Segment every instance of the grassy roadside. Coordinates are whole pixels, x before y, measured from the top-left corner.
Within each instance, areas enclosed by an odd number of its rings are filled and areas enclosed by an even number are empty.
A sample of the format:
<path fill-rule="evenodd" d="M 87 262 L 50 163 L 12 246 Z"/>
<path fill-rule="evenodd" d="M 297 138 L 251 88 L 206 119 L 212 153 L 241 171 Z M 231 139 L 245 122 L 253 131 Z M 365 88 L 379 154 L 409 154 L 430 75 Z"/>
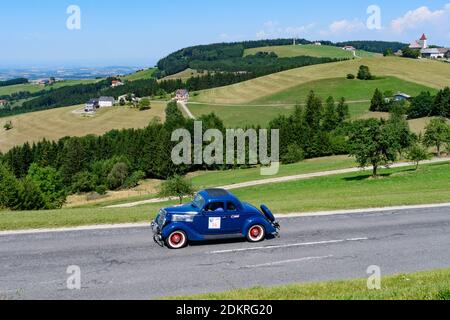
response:
<path fill-rule="evenodd" d="M 382 278 L 382 290 L 367 290 L 367 279 L 304 284 L 296 284 L 292 285 L 268 288 L 256 287 L 256 288 L 236 290 L 222 293 L 214 293 L 185 297 L 175 297 L 170 299 L 183 300 L 284 300 L 450 300 L 450 269 L 440 270 L 425 272 L 406 274 L 400 274 Z"/>
<path fill-rule="evenodd" d="M 215 187 L 228 185 L 245 182 L 265 179 L 318 172 L 356 167 L 357 165 L 353 158 L 344 155 L 342 156 L 331 156 L 305 160 L 298 163 L 286 165 L 281 165 L 280 169 L 277 175 L 271 176 L 261 176 L 259 167 L 245 169 L 241 169 L 220 171 L 201 171 L 193 173 L 189 175 L 195 188 L 198 190 L 210 187 Z M 151 193 L 122 198 L 114 198 L 115 196 L 91 203 L 71 206 L 73 208 L 92 207 L 102 207 L 152 199 L 157 197 L 155 191 Z M 160 180 L 155 183 L 155 189 L 159 188 Z"/>
<path fill-rule="evenodd" d="M 259 205 L 263 202 L 269 206 L 276 213 L 313 212 L 325 210 L 339 210 L 404 205 L 443 203 L 450 202 L 450 163 L 422 166 L 418 171 L 414 171 L 412 167 L 381 170 L 382 177 L 378 179 L 369 178 L 370 173 L 362 172 L 265 185 L 234 190 L 233 192 L 244 201 Z M 90 207 L 33 212 L 22 212 L 0 211 L 0 230 L 14 230 L 40 228 L 70 227 L 87 225 L 147 222 L 154 217 L 160 208 L 175 204 L 175 202 L 167 202 L 140 206 L 131 208 L 122 208 L 110 209 Z"/>

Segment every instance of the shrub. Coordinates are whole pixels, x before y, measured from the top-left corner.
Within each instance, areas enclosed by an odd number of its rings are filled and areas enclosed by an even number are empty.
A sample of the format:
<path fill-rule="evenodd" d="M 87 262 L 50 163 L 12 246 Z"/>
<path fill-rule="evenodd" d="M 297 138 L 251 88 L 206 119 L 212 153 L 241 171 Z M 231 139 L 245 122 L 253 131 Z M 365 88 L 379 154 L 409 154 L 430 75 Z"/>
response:
<path fill-rule="evenodd" d="M 13 127 L 13 126 L 11 121 L 9 121 L 5 123 L 4 128 L 7 132 L 8 131 L 14 128 Z"/>
<path fill-rule="evenodd" d="M 127 164 L 122 162 L 115 164 L 112 169 L 107 178 L 108 185 L 111 190 L 116 190 L 122 187 L 124 184 L 129 175 L 129 168 Z"/>
<path fill-rule="evenodd" d="M 137 172 L 133 172 L 133 174 L 126 179 L 122 188 L 129 189 L 133 188 L 139 185 L 139 181 L 140 181 L 145 178 L 146 174 L 142 171 L 135 171 Z"/>
<path fill-rule="evenodd" d="M 20 184 L 18 195 L 18 203 L 14 209 L 17 210 L 39 210 L 48 209 L 44 194 L 43 194 L 39 188 L 30 177 L 25 177 Z"/>
<path fill-rule="evenodd" d="M 431 156 L 427 149 L 425 147 L 418 143 L 416 143 L 408 149 L 407 155 L 407 159 L 410 160 L 414 162 L 416 166 L 416 171 L 419 167 L 419 165 L 421 161 L 428 160 L 432 157 Z"/>
<path fill-rule="evenodd" d="M 305 156 L 304 152 L 301 147 L 295 144 L 292 144 L 287 147 L 287 151 L 286 152 L 281 158 L 283 164 L 290 164 L 299 162 L 303 160 L 304 160 Z"/>
<path fill-rule="evenodd" d="M 100 185 L 95 188 L 95 192 L 99 194 L 100 195 L 104 195 L 106 194 L 108 189 L 107 186 L 103 185 Z"/>
<path fill-rule="evenodd" d="M 354 74 L 347 74 L 347 79 L 348 79 L 352 80 L 356 78 Z"/>
<path fill-rule="evenodd" d="M 374 79 L 374 78 L 371 73 L 369 67 L 364 65 L 361 65 L 358 72 L 357 78 L 361 80 L 370 80 Z"/>
<path fill-rule="evenodd" d="M 181 205 L 182 203 L 183 197 L 188 196 L 192 196 L 195 192 L 194 188 L 191 181 L 179 176 L 176 176 L 162 183 L 160 190 L 158 194 L 161 197 L 178 197 Z"/>
<path fill-rule="evenodd" d="M 72 186 L 71 188 L 74 193 L 90 192 L 94 190 L 95 188 L 95 176 L 88 172 L 80 172 L 74 176 Z"/>
<path fill-rule="evenodd" d="M 28 177 L 38 186 L 42 193 L 45 199 L 47 208 L 52 209 L 61 208 L 65 201 L 67 196 L 63 181 L 61 174 L 55 169 L 51 167 L 40 167 L 36 164 L 32 164 L 29 169 L 28 173 Z"/>
<path fill-rule="evenodd" d="M 10 170 L 5 166 L 0 163 L 0 208 L 14 209 L 18 203 L 19 199 L 19 182 Z"/>

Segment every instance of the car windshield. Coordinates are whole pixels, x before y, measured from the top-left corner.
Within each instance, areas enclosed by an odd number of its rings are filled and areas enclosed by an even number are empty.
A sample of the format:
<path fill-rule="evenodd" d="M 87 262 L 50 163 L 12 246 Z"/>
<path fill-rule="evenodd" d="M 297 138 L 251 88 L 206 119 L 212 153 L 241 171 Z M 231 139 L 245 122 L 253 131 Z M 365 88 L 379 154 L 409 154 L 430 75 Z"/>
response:
<path fill-rule="evenodd" d="M 198 194 L 195 198 L 193 202 L 192 203 L 193 206 L 200 209 L 204 207 L 205 202 L 204 198 L 200 195 Z"/>

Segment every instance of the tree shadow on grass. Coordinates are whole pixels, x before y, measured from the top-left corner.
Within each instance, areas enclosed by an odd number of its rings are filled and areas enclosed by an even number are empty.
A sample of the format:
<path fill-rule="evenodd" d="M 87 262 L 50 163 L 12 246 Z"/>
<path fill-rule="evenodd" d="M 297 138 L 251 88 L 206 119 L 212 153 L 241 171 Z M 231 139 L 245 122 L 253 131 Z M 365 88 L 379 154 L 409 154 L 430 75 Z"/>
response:
<path fill-rule="evenodd" d="M 343 178 L 343 180 L 348 181 L 356 181 L 371 180 L 375 180 L 373 181 L 379 180 L 393 176 L 412 172 L 416 172 L 418 171 L 414 168 L 409 168 L 411 169 L 406 169 L 401 171 L 389 173 L 385 173 L 379 174 L 376 178 L 375 176 L 374 178 L 372 174 L 366 174 L 353 177 L 349 177 Z"/>

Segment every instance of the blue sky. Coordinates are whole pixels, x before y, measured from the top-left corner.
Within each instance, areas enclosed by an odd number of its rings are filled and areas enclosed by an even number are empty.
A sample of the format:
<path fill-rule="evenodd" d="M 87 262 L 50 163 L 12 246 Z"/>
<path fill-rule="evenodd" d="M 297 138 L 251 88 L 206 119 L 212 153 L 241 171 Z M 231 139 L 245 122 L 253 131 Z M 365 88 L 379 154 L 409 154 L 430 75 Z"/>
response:
<path fill-rule="evenodd" d="M 151 66 L 160 58 L 177 49 L 191 45 L 265 38 L 286 38 L 296 36 L 313 40 L 320 39 L 337 41 L 344 40 L 392 40 L 410 42 L 426 32 L 432 43 L 450 46 L 450 0 L 419 1 L 415 0 L 391 1 L 384 0 L 356 1 L 251 0 L 131 0 L 127 1 L 109 0 L 57 0 L 15 0 L 1 3 L 0 38 L 2 42 L 0 49 L 0 66 L 95 66 L 118 65 Z M 65 23 L 69 16 L 66 11 L 69 5 L 77 5 L 81 10 L 81 30 L 68 30 Z M 381 10 L 381 30 L 370 30 L 366 27 L 367 9 L 371 5 L 377 5 Z"/>

